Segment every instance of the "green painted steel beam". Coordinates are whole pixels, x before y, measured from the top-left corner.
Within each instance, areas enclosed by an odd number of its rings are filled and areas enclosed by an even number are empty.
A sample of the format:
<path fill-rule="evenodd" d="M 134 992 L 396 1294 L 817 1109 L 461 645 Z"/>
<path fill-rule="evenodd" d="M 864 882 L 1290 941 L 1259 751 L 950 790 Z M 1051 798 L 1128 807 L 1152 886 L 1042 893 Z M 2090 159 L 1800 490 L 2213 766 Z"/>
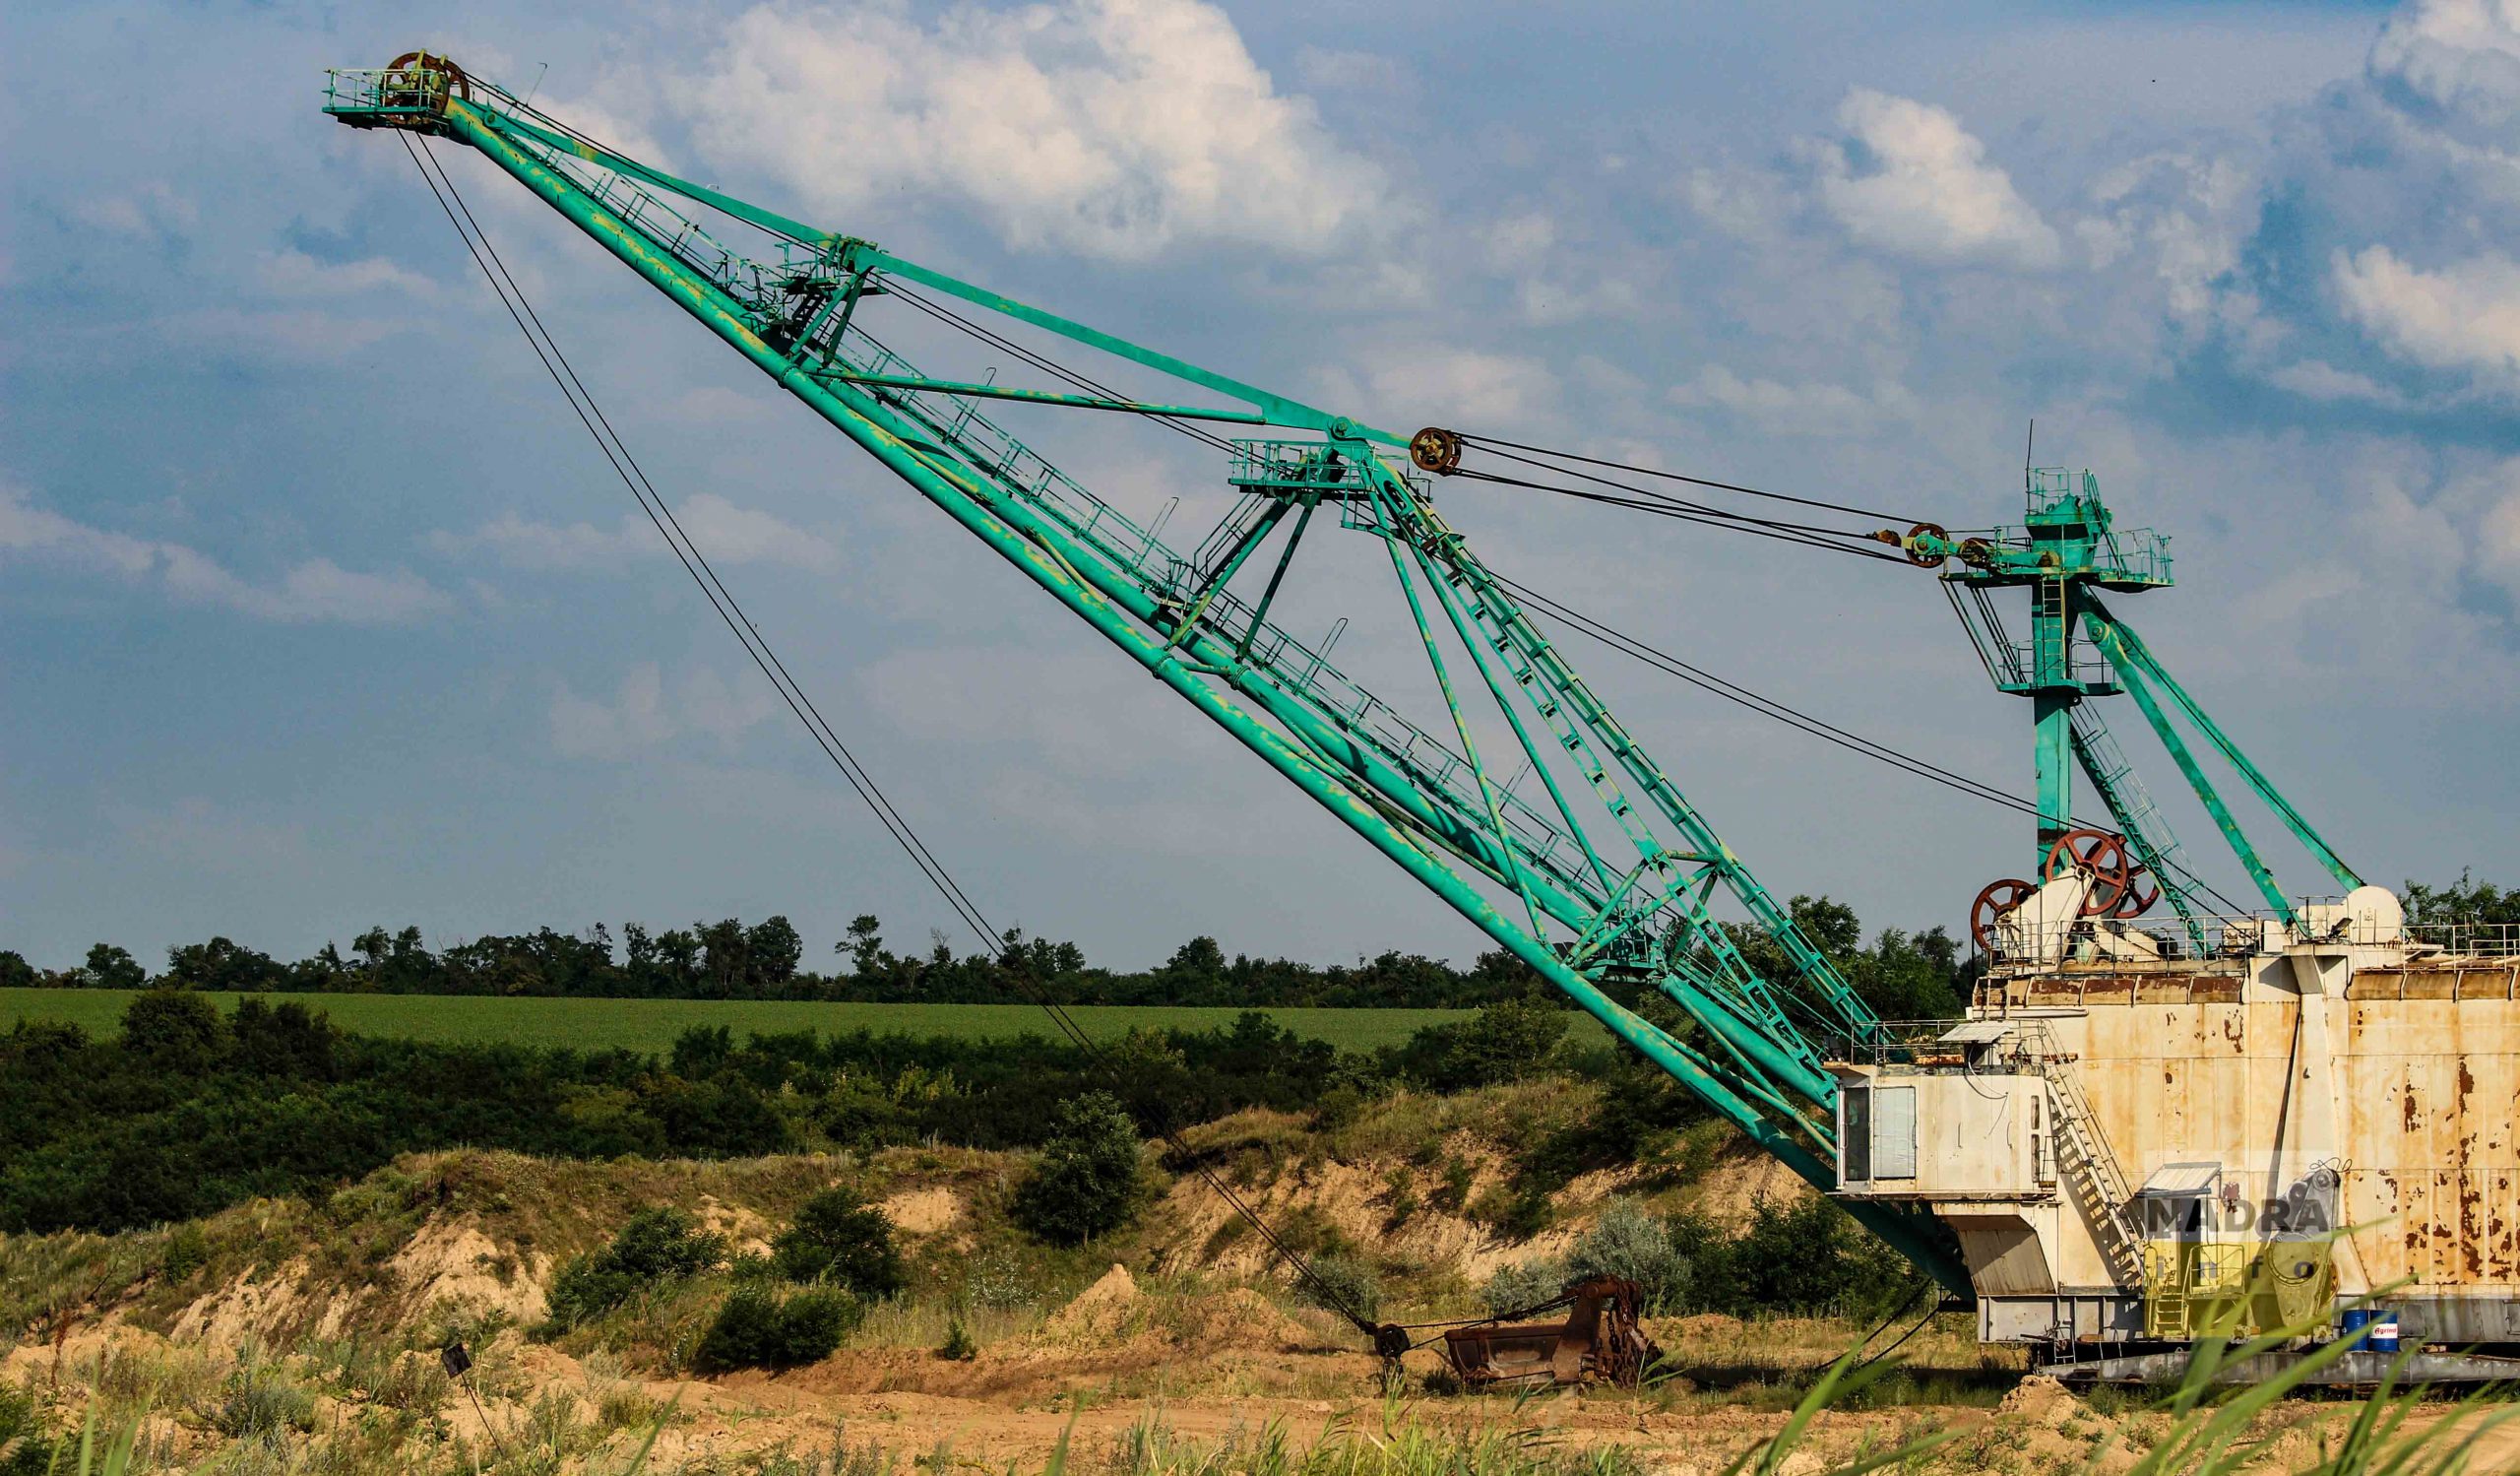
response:
<path fill-rule="evenodd" d="M 1269 423 L 1258 412 L 1149 403 L 1078 395 L 975 382 L 934 380 L 911 375 L 865 373 L 850 371 L 824 371 L 818 377 L 862 386 L 1130 414 L 1154 417 L 1253 424 Z"/>
<path fill-rule="evenodd" d="M 1729 1073 L 1619 1005 L 1528 929 L 1499 910 L 1448 858 L 1491 879 L 1522 877 L 1536 908 L 1578 930 L 1597 919 L 1606 891 L 1580 865 L 1543 873 L 1544 853 L 1525 850 L 1480 769 L 1476 794 L 1450 792 L 1443 767 L 1425 768 L 1358 722 L 1373 700 L 1359 692 L 1353 713 L 1337 706 L 1354 687 L 1316 688 L 1306 674 L 1235 656 L 1243 631 L 1202 616 L 1179 645 L 1154 623 L 1161 606 L 1146 545 L 1132 554 L 1013 481 L 1004 460 L 963 450 L 957 429 L 972 418 L 968 403 L 950 425 L 918 416 L 918 397 L 889 403 L 868 388 L 821 379 L 770 340 L 761 302 L 748 304 L 678 248 L 608 207 L 541 148 L 561 145 L 511 138 L 478 109 L 457 98 L 446 105 L 444 130 L 493 160 L 1001 556 L 1629 1045 L 1811 1183 L 1832 1189 L 1835 1170 L 1801 1141 L 1817 1132 L 1809 1114 L 1786 1110 L 1761 1071 Z M 1956 1291 L 1967 1292 L 1966 1272 L 1942 1251 L 1925 1216 L 1859 1201 L 1850 1211 Z M 1580 683 L 1542 642 L 1556 701 Z M 1784 1059 L 1808 1046 L 1790 1031 L 1760 1040 Z M 1329 417 L 1330 432 L 1398 442 Z M 1607 714 L 1586 690 L 1588 720 L 1601 732 Z M 1701 1020 L 1723 1019 L 1721 1000 L 1701 999 Z M 1695 849 L 1731 862 L 1719 841 Z M 1290 402 L 1248 401 L 1268 415 Z M 1241 399 L 1236 381 L 1211 386 Z"/>
<path fill-rule="evenodd" d="M 2271 781 L 2165 668 L 2131 627 L 2110 615 L 2095 598 L 2091 603 L 2093 615 L 2107 622 L 2128 656 L 2164 689 L 2186 717 L 2341 886 L 2350 891 L 2364 884 L 2360 874 L 2350 867 Z"/>
<path fill-rule="evenodd" d="M 2122 625 L 2096 610 L 2090 623 L 2096 643 L 2116 668 L 2130 695 L 2224 836 L 2252 883 L 2288 928 L 2297 922 L 2293 907 L 2240 825 L 2151 690 L 2146 669 L 2127 642 Z"/>
<path fill-rule="evenodd" d="M 1253 405 L 1266 422 L 1352 436 L 1395 447 L 1407 445 L 1406 438 L 1276 394 L 988 289 L 884 250 L 863 239 L 822 229 L 664 172 L 500 109 L 472 115 L 485 128 L 518 134 L 657 188 L 688 198 L 772 233 L 796 238 L 831 252 L 846 272 L 875 271 L 899 277 L 1109 353 Z"/>

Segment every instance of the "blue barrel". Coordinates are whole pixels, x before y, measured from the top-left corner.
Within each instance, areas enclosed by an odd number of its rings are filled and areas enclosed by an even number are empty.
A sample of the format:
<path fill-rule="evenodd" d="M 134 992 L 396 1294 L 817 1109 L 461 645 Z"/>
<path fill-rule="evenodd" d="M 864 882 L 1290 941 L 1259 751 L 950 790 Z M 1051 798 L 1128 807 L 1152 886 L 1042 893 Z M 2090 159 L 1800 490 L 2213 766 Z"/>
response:
<path fill-rule="evenodd" d="M 2369 1332 L 2361 1345 L 2363 1350 L 2395 1354 L 2400 1348 L 2398 1314 L 2392 1310 L 2368 1308 L 2346 1309 L 2342 1315 L 2342 1330 L 2349 1337 L 2368 1325 Z"/>

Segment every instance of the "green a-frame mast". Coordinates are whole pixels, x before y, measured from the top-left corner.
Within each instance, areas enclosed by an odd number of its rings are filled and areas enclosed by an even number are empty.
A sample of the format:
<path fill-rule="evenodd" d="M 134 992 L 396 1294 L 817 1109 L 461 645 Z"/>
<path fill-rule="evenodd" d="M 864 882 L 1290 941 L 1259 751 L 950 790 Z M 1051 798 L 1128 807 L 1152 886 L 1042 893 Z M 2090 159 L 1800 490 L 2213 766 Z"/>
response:
<path fill-rule="evenodd" d="M 2167 537 L 2148 529 L 2120 530 L 2103 501 L 2095 475 L 2051 468 L 2026 470 L 2024 524 L 1956 539 L 1933 524 L 1880 536 L 1925 566 L 1958 565 L 1941 575 L 1955 610 L 1997 689 L 2032 700 L 2038 809 L 2036 875 L 2049 877 L 2070 858 L 2060 849 L 2078 829 L 2071 813 L 2072 774 L 2079 767 L 2108 811 L 2135 866 L 2150 873 L 2196 950 L 2208 947 L 2201 882 L 2183 860 L 2178 843 L 2089 698 L 2129 694 L 2266 904 L 2288 929 L 2298 926 L 2298 910 L 2204 768 L 2177 719 L 2218 753 L 2345 891 L 2364 883 L 2159 660 L 2138 634 L 2100 598 L 2100 592 L 2136 594 L 2174 583 Z M 1987 591 L 2020 588 L 2029 594 L 2028 641 L 2015 642 Z"/>

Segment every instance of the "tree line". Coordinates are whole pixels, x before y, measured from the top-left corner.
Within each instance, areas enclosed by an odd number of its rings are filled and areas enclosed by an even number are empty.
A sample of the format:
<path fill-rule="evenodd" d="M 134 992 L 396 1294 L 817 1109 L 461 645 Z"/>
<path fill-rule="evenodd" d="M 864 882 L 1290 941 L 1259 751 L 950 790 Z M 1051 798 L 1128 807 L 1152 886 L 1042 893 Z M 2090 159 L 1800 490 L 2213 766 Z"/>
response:
<path fill-rule="evenodd" d="M 73 968 L 38 970 L 16 952 L 0 949 L 0 986 L 133 990 L 154 987 L 243 994 L 325 993 L 967 1003 L 1026 1002 L 1040 996 L 1063 1004 L 1377 1008 L 1470 1008 L 1528 994 L 1540 980 L 1523 962 L 1501 949 L 1480 953 L 1468 967 L 1396 949 L 1349 965 L 1227 954 L 1213 936 L 1193 936 L 1156 968 L 1124 972 L 1091 965 L 1078 945 L 1009 931 L 993 951 L 958 953 L 940 932 L 922 950 L 895 951 L 874 915 L 858 916 L 836 946 L 829 972 L 805 968 L 805 942 L 786 916 L 750 924 L 734 919 L 653 931 L 641 924 L 597 925 L 576 935 L 543 927 L 530 933 L 488 935 L 432 950 L 418 928 L 370 928 L 344 949 L 330 941 L 305 958 L 288 962 L 223 935 L 169 948 L 164 967 L 154 973 L 125 947 L 100 941 Z M 1791 907 L 1804 928 L 1890 1018 L 1929 1018 L 1956 1006 L 1966 964 L 1959 944 L 1942 930 L 1884 931 L 1867 947 L 1853 909 L 1827 898 L 1797 897 Z M 1760 972 L 1780 981 L 1792 975 L 1784 956 L 1765 935 L 1738 929 L 1738 941 Z"/>
<path fill-rule="evenodd" d="M 1147 1136 L 1259 1107 L 1282 1112 L 1337 1113 L 1404 1085 L 1445 1092 L 1573 1068 L 1618 1083 L 1597 1144 L 1560 1157 L 1589 1164 L 1652 1124 L 1693 1122 L 1703 1113 L 1662 1073 L 1604 1043 L 1579 1059 L 1564 1047 L 1570 1014 L 1539 999 L 1508 999 L 1370 1056 L 1295 1035 L 1255 1010 L 1217 1030 L 1137 1030 L 1089 1056 L 1064 1041 L 800 1031 L 735 1038 L 724 1027 L 691 1028 L 664 1054 L 407 1041 L 345 1033 L 304 1000 L 246 994 L 225 1010 L 200 991 L 153 988 L 133 996 L 116 1035 L 97 1038 L 67 1022 L 21 1021 L 0 1037 L 0 1233 L 124 1229 L 196 1217 L 253 1196 L 314 1193 L 364 1175 L 402 1153 L 464 1144 L 569 1158 L 722 1158 L 943 1142 L 992 1149 L 1040 1147 L 1069 1101 L 1107 1091 Z"/>

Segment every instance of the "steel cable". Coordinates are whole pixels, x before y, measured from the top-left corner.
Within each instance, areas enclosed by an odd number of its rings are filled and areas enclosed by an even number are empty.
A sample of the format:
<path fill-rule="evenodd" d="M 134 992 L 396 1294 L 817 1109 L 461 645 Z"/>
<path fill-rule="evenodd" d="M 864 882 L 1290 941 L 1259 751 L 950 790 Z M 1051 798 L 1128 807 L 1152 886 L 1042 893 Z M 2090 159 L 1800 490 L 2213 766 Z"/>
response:
<path fill-rule="evenodd" d="M 603 414 L 469 210 L 454 183 L 424 146 L 414 150 L 406 136 L 404 146 L 504 307 L 607 461 L 754 663 L 904 852 L 988 950 L 1005 947 L 1005 936 L 994 928 L 835 733 L 697 548 Z M 1356 1310 L 1341 1289 L 1329 1283 L 1183 1141 L 1160 1100 L 1147 1099 L 1160 1137 L 1327 1303 L 1370 1336 L 1378 1326 Z M 1125 1090 L 1130 1085 L 1110 1058 L 1061 1005 L 1037 990 L 1019 966 L 1002 971 L 1040 1007 L 1086 1058 Z"/>
<path fill-rule="evenodd" d="M 1917 519 L 1845 504 L 1769 491 L 1712 480 L 1483 436 L 1458 432 L 1463 443 L 1507 451 L 1527 452 L 1560 462 L 1572 462 L 1637 475 L 1672 481 L 1703 487 L 1891 522 L 1917 523 Z M 1569 475 L 1589 478 L 1590 474 L 1559 467 Z M 1521 455 L 1509 459 L 1540 465 Z"/>

